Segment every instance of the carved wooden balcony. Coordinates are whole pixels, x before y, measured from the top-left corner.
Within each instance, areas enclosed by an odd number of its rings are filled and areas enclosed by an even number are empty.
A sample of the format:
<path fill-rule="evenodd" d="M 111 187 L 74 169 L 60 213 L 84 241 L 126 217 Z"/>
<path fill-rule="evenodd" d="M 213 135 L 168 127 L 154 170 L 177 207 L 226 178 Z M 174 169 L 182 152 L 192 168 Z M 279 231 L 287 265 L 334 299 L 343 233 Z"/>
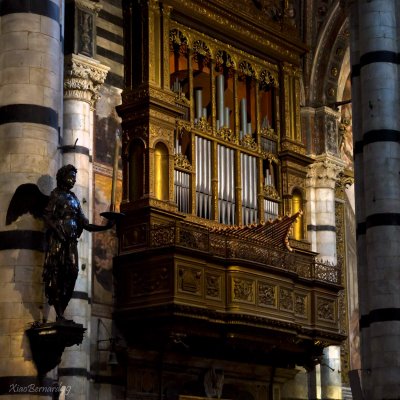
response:
<path fill-rule="evenodd" d="M 340 343 L 344 338 L 339 325 L 338 310 L 338 293 L 342 288 L 340 284 L 341 272 L 338 266 L 317 261 L 315 253 L 302 249 L 290 249 L 288 234 L 294 217 L 284 217 L 277 222 L 243 227 L 210 228 L 180 221 L 169 224 L 156 225 L 147 223 L 130 225 L 123 228 L 120 237 L 120 256 L 115 259 L 116 294 L 117 298 L 116 317 L 122 327 L 133 340 L 158 341 L 176 334 L 185 336 L 189 340 L 204 342 L 208 337 L 206 348 L 222 348 L 229 345 L 249 355 L 253 346 L 255 355 L 269 355 L 279 347 L 279 359 L 304 364 L 311 364 L 324 346 Z"/>

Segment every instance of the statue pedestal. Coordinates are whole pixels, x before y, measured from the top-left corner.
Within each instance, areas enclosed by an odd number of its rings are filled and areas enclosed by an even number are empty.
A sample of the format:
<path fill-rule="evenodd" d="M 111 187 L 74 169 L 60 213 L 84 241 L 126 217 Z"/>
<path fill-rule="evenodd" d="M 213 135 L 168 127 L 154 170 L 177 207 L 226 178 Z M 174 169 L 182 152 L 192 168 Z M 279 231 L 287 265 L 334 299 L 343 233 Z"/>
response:
<path fill-rule="evenodd" d="M 30 342 L 32 357 L 37 369 L 39 376 L 43 376 L 49 371 L 58 365 L 61 361 L 61 357 L 65 348 L 82 343 L 84 333 L 86 329 L 82 324 L 78 324 L 70 320 L 63 320 L 50 323 L 41 323 L 35 322 L 26 332 Z"/>

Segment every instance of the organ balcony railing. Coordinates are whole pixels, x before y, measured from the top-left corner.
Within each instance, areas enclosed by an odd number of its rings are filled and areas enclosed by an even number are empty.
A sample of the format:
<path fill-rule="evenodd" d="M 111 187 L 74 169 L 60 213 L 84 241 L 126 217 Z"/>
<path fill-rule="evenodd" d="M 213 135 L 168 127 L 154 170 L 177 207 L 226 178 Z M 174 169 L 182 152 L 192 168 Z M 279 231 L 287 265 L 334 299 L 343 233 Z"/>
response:
<path fill-rule="evenodd" d="M 169 224 L 161 225 L 154 225 L 146 223 L 131 226 L 122 234 L 121 249 L 121 254 L 142 251 L 146 249 L 166 248 L 173 247 L 177 249 L 188 250 L 209 255 L 216 259 L 223 259 L 232 262 L 239 262 L 254 263 L 274 271 L 283 273 L 288 272 L 306 280 L 314 280 L 340 286 L 341 282 L 341 267 L 318 259 L 314 253 L 305 254 L 290 248 L 288 240 L 286 246 L 281 239 L 284 233 L 280 227 L 284 223 L 278 224 L 268 223 L 249 226 L 249 230 L 268 225 L 269 235 L 276 239 L 262 240 L 254 240 L 254 236 L 243 234 L 239 227 L 219 228 L 210 228 L 180 221 Z M 237 235 L 232 234 L 236 229 L 240 231 Z"/>

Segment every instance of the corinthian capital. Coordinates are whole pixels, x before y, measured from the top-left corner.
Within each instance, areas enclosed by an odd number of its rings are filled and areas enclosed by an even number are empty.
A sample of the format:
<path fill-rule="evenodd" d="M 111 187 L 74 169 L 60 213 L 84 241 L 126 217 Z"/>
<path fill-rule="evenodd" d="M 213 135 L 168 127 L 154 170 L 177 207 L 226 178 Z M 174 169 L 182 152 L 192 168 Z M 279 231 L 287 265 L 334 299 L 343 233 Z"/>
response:
<path fill-rule="evenodd" d="M 337 157 L 325 154 L 320 156 L 316 157 L 315 162 L 308 167 L 307 176 L 307 186 L 310 186 L 322 188 L 322 187 L 334 189 L 336 183 L 340 176 L 340 173 L 343 171 L 345 164 L 342 160 Z"/>
<path fill-rule="evenodd" d="M 65 57 L 64 76 L 64 99 L 74 99 L 83 101 L 89 103 L 92 109 L 93 109 L 96 102 L 99 97 L 99 89 L 104 82 L 108 73 L 109 67 L 103 65 L 99 62 L 93 59 L 80 55 L 72 54 Z"/>

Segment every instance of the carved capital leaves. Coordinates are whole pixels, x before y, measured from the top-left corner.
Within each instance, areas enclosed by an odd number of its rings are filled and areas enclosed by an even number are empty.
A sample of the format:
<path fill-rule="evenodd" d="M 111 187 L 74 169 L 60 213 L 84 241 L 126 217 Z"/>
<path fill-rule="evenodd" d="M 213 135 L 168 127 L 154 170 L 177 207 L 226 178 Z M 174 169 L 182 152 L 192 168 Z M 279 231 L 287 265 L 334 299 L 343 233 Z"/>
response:
<path fill-rule="evenodd" d="M 65 58 L 64 87 L 64 99 L 74 99 L 83 101 L 89 103 L 92 109 L 97 100 L 100 96 L 99 91 L 106 78 L 109 68 L 90 58 L 74 54 L 72 54 Z"/>

